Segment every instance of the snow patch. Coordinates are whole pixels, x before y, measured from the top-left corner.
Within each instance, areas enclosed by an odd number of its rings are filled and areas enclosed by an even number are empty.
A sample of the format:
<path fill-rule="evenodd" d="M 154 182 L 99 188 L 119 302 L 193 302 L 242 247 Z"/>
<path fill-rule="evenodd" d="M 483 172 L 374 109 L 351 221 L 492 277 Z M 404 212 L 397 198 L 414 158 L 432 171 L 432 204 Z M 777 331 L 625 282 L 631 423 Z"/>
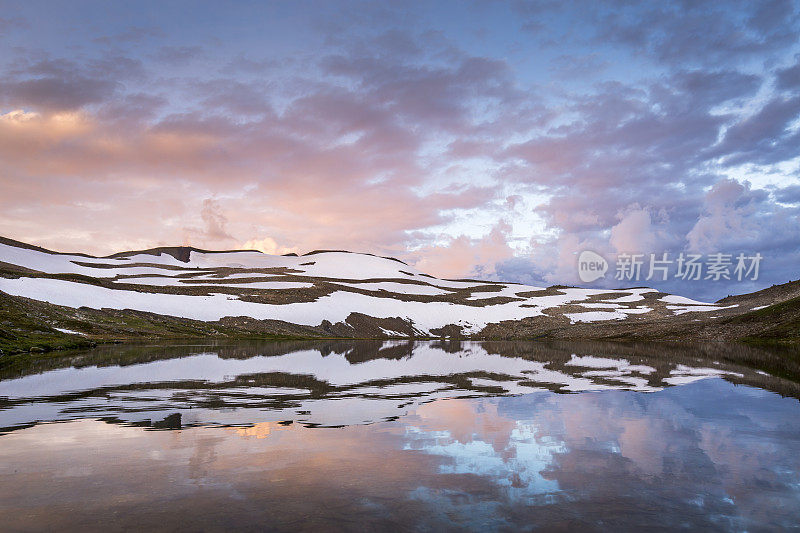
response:
<path fill-rule="evenodd" d="M 666 308 L 673 311 L 675 315 L 678 315 L 690 312 L 706 312 L 719 310 L 731 308 L 738 306 L 736 304 L 728 306 L 715 306 L 711 305 L 695 306 L 681 306 L 667 305 Z"/>
<path fill-rule="evenodd" d="M 668 295 L 661 298 L 660 301 L 667 303 L 673 304 L 696 305 L 713 305 L 710 303 L 702 302 L 685 297 L 677 295 Z"/>
<path fill-rule="evenodd" d="M 63 333 L 77 335 L 85 336 L 85 334 L 80 332 L 63 328 L 59 328 L 55 327 L 53 329 Z"/>
<path fill-rule="evenodd" d="M 564 315 L 569 319 L 571 324 L 574 324 L 580 322 L 589 322 L 613 320 L 619 320 L 624 319 L 626 315 L 615 311 L 590 311 L 592 312 L 570 313 Z"/>

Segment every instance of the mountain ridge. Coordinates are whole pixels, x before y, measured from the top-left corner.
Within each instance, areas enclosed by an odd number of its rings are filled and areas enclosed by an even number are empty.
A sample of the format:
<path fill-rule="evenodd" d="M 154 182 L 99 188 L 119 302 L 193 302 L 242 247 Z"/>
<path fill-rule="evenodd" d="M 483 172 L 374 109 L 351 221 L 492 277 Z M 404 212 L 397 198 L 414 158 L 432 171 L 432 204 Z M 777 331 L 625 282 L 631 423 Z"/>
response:
<path fill-rule="evenodd" d="M 543 287 L 501 282 L 438 279 L 394 258 L 337 250 L 316 250 L 304 255 L 270 255 L 254 250 L 209 251 L 190 247 L 160 247 L 96 257 L 88 254 L 55 252 L 0 236 L 0 293 L 7 317 L 0 324 L 0 350 L 20 350 L 27 346 L 58 347 L 47 339 L 49 334 L 61 342 L 182 336 L 221 336 L 383 338 L 451 337 L 480 339 L 497 338 L 557 338 L 670 340 L 692 338 L 707 340 L 757 339 L 772 328 L 782 342 L 800 337 L 796 327 L 800 302 L 800 281 L 708 303 L 643 287 L 620 289 L 589 289 L 559 285 Z M 15 308 L 40 315 L 39 323 L 12 317 Z M 774 317 L 768 308 L 778 305 Z"/>
<path fill-rule="evenodd" d="M 0 235 L 0 244 L 6 244 L 12 246 L 34 250 L 55 255 L 66 255 L 79 256 L 96 259 L 104 259 L 123 258 L 138 255 L 158 255 L 166 253 L 186 263 L 186 261 L 177 257 L 194 252 L 208 254 L 220 254 L 242 252 L 248 252 L 261 253 L 265 255 L 273 255 L 256 249 L 249 249 L 211 250 L 187 245 L 177 246 L 159 246 L 138 250 L 126 250 L 102 256 L 97 256 L 80 252 L 61 252 L 6 237 Z M 370 256 L 393 261 L 408 265 L 404 260 L 389 256 L 383 256 L 367 252 L 357 252 L 340 249 L 316 249 L 302 254 L 292 253 L 280 254 L 281 257 L 305 257 L 325 253 L 345 253 Z"/>

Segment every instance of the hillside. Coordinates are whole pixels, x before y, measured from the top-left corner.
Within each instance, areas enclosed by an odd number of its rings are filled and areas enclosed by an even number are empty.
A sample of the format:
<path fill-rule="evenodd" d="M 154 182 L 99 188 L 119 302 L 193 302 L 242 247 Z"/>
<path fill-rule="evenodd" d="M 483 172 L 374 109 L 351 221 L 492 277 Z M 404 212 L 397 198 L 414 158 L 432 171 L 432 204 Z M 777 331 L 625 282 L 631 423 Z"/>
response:
<path fill-rule="evenodd" d="M 336 337 L 381 338 L 394 337 L 551 338 L 724 339 L 752 338 L 763 340 L 798 338 L 799 282 L 795 282 L 747 295 L 726 298 L 715 303 L 702 302 L 642 287 L 613 290 L 534 286 L 472 280 L 437 279 L 395 259 L 342 251 L 317 251 L 301 256 L 274 256 L 247 250 L 217 252 L 185 247 L 172 247 L 120 253 L 105 257 L 58 253 L 0 237 L 0 348 L 8 353 L 38 347 L 43 350 L 84 345 L 99 341 L 163 337 Z"/>

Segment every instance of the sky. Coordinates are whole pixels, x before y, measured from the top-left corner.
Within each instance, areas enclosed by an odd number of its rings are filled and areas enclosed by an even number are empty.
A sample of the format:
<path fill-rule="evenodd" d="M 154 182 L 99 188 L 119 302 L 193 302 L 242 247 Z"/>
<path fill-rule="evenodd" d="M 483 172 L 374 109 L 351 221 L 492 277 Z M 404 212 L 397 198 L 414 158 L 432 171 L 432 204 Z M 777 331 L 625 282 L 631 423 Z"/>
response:
<path fill-rule="evenodd" d="M 471 277 L 542 285 L 563 284 L 604 287 L 651 286 L 681 294 L 714 299 L 800 278 L 800 1 L 663 2 L 486 2 L 49 2 L 0 0 L 0 235 L 58 250 L 100 254 L 165 245 L 189 245 L 209 249 L 252 248 L 275 254 L 337 248 L 393 256 L 440 277 Z M 620 254 L 666 254 L 673 260 L 680 254 L 762 256 L 758 279 L 726 280 L 643 279 L 615 279 Z M 607 275 L 588 285 L 578 279 L 577 256 L 584 249 L 598 253 L 610 263 Z"/>

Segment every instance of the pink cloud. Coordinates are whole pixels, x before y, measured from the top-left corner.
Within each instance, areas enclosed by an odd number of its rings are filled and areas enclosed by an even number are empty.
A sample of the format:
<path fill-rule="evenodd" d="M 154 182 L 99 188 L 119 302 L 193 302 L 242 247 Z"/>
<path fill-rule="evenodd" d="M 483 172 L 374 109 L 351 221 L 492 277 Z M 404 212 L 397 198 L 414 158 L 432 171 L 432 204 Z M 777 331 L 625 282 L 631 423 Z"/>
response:
<path fill-rule="evenodd" d="M 479 239 L 471 239 L 463 235 L 455 238 L 448 238 L 445 245 L 430 245 L 414 251 L 412 255 L 414 265 L 424 272 L 428 272 L 441 277 L 452 278 L 475 277 L 490 278 L 494 276 L 496 263 L 513 256 L 513 251 L 507 243 L 510 226 L 506 223 L 500 222 L 487 235 Z"/>

